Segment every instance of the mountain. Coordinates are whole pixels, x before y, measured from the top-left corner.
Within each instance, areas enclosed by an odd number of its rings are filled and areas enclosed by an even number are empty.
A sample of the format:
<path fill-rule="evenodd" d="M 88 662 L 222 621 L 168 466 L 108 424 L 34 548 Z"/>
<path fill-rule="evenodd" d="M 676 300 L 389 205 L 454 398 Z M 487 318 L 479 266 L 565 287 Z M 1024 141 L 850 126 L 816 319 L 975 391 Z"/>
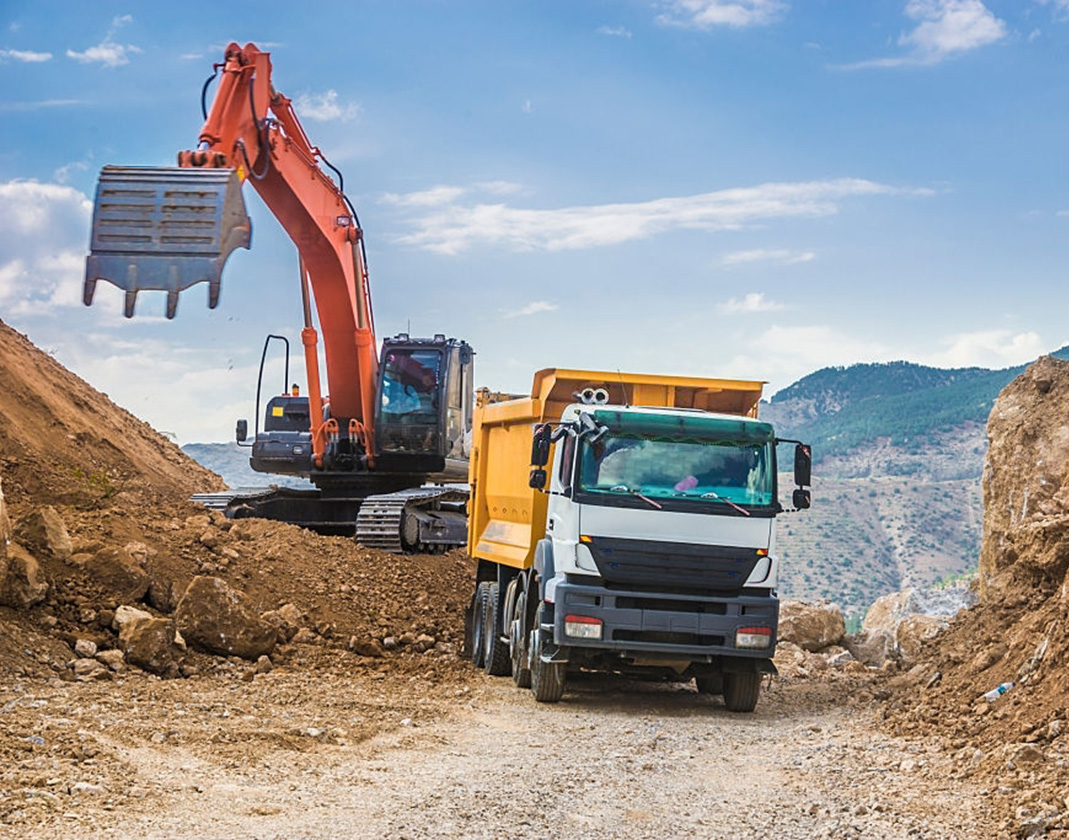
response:
<path fill-rule="evenodd" d="M 181 449 L 188 456 L 223 478 L 229 488 L 234 489 L 241 488 L 266 487 L 272 484 L 289 487 L 311 487 L 311 483 L 299 478 L 254 472 L 249 465 L 249 449 L 241 447 L 235 442 L 228 443 L 191 443 L 183 445 Z"/>

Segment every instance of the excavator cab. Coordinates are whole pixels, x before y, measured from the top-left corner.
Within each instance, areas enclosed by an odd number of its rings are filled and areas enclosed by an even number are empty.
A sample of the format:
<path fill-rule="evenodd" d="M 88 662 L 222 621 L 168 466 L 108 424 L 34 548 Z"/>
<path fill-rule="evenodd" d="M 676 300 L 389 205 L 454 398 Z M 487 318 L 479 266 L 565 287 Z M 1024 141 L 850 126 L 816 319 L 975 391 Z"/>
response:
<path fill-rule="evenodd" d="M 175 317 L 179 293 L 200 281 L 209 283 L 208 306 L 215 309 L 219 299 L 222 268 L 233 249 L 250 247 L 252 225 L 246 214 L 237 171 L 227 168 L 105 167 L 100 174 L 94 206 L 89 256 L 87 260 L 83 296 L 85 305 L 91 305 L 98 280 L 106 280 L 124 290 L 124 316 L 132 317 L 139 290 L 161 290 L 167 293 L 166 314 L 169 319 Z"/>
<path fill-rule="evenodd" d="M 472 422 L 472 387 L 473 351 L 466 342 L 437 335 L 432 339 L 414 339 L 405 334 L 384 340 L 379 370 L 378 399 L 375 416 L 375 460 L 377 468 L 391 471 L 441 473 L 466 461 Z"/>

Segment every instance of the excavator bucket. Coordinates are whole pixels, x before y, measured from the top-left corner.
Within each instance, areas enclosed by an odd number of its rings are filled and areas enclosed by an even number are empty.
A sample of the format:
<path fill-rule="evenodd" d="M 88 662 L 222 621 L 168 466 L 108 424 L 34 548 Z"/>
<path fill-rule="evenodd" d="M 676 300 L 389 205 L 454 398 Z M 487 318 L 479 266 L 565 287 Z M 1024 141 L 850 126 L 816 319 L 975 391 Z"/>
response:
<path fill-rule="evenodd" d="M 91 306 L 97 281 L 103 279 L 125 290 L 124 315 L 131 318 L 139 290 L 162 290 L 167 292 L 167 318 L 174 318 L 180 291 L 202 281 L 209 284 L 208 304 L 211 309 L 218 305 L 222 269 L 231 252 L 237 247 L 250 248 L 251 222 L 247 216 L 237 173 L 232 169 L 105 166 L 101 173 L 96 194 L 83 294 L 84 303 Z"/>

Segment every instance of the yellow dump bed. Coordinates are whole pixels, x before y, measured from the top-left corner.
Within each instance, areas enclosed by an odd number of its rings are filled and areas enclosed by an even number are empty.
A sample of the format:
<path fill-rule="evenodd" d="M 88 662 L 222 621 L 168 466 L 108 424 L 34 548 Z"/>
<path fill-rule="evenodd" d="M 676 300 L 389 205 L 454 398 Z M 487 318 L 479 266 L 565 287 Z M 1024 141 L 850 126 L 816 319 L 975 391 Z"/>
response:
<path fill-rule="evenodd" d="M 535 373 L 530 397 L 500 400 L 501 395 L 479 392 L 473 419 L 473 442 L 469 472 L 471 491 L 469 506 L 468 552 L 473 557 L 523 569 L 532 566 L 536 544 L 545 534 L 547 495 L 528 486 L 534 424 L 559 420 L 566 406 L 579 401 L 574 395 L 588 388 L 608 390 L 610 405 L 687 408 L 756 418 L 764 382 L 650 375 L 550 368 Z"/>

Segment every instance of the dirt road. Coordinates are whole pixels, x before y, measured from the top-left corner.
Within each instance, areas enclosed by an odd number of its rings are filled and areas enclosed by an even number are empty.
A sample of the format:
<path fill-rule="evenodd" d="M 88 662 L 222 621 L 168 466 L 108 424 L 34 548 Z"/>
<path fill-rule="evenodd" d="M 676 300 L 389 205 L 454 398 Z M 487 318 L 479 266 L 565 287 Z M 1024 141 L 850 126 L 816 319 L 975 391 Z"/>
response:
<path fill-rule="evenodd" d="M 845 679 L 773 682 L 753 715 L 729 714 L 718 699 L 699 696 L 692 688 L 597 679 L 582 682 L 556 706 L 537 705 L 507 679 L 488 678 L 462 663 L 415 662 L 409 673 L 376 672 L 349 655 L 309 649 L 273 672 L 254 676 L 238 665 L 192 680 L 163 681 L 132 674 L 118 683 L 27 683 L 0 692 L 0 733 L 5 750 L 0 801 L 0 837 L 474 837 L 730 837 L 734 838 L 899 837 L 995 837 L 989 792 L 970 784 L 936 745 L 878 735 L 867 703 L 851 704 L 849 697 L 865 690 Z"/>

